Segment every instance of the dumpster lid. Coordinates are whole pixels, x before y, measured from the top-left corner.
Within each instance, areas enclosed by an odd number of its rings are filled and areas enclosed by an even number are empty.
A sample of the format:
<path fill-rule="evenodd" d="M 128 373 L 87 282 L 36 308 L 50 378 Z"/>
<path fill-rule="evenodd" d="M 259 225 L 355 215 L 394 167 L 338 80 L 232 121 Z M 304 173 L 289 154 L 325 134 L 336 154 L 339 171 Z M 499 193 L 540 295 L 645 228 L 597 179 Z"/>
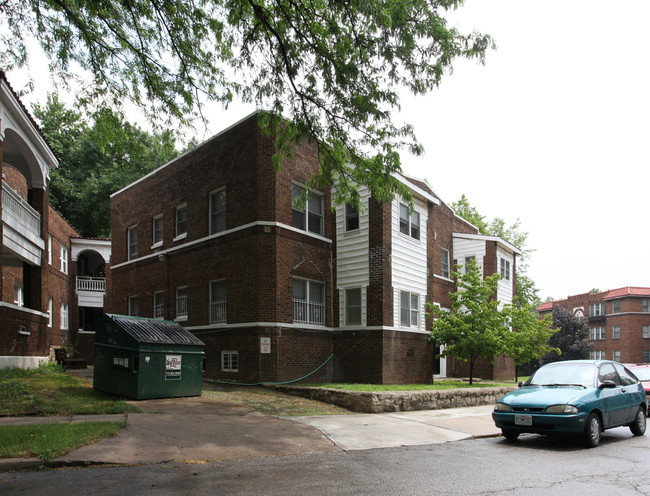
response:
<path fill-rule="evenodd" d="M 112 314 L 107 314 L 106 316 L 140 342 L 145 343 L 193 345 L 204 346 L 204 343 L 191 333 L 176 323 L 170 321 Z"/>

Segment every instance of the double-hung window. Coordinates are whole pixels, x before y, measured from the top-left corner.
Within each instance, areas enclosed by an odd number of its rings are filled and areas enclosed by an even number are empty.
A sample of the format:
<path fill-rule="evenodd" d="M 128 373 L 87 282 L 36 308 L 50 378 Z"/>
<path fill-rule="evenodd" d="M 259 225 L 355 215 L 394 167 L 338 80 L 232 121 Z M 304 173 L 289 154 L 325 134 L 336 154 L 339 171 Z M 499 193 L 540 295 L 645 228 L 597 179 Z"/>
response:
<path fill-rule="evenodd" d="M 590 339 L 593 340 L 605 340 L 605 335 L 606 335 L 604 327 L 592 327 L 594 328 L 590 328 Z"/>
<path fill-rule="evenodd" d="M 345 290 L 345 309 L 346 325 L 362 325 L 362 303 L 361 288 L 351 288 Z"/>
<path fill-rule="evenodd" d="M 598 303 L 596 304 L 591 304 L 590 307 L 590 316 L 599 316 L 603 315 L 604 311 L 603 305 L 602 303 Z"/>
<path fill-rule="evenodd" d="M 210 194 L 210 234 L 215 234 L 226 230 L 226 189 L 221 189 Z"/>
<path fill-rule="evenodd" d="M 621 337 L 621 330 L 620 326 L 613 326 L 612 331 L 612 339 L 620 339 Z"/>
<path fill-rule="evenodd" d="M 642 337 L 648 339 L 646 338 L 650 338 L 650 326 L 646 325 L 644 325 L 642 331 Z M 647 364 L 647 361 L 646 362 Z"/>
<path fill-rule="evenodd" d="M 60 326 L 62 330 L 68 330 L 69 325 L 68 304 L 64 302 L 62 302 L 60 308 Z"/>
<path fill-rule="evenodd" d="M 400 291 L 400 326 L 405 327 L 418 327 L 419 323 L 419 294 L 406 291 Z"/>
<path fill-rule="evenodd" d="M 305 189 L 296 185 L 292 185 L 292 227 L 314 233 L 319 235 L 323 235 L 324 229 L 324 210 L 323 195 L 315 192 L 308 192 L 306 203 L 302 205 L 303 196 Z"/>
<path fill-rule="evenodd" d="M 51 328 L 53 327 L 53 299 L 52 297 L 48 297 L 48 327 Z"/>
<path fill-rule="evenodd" d="M 188 316 L 188 290 L 187 286 L 185 286 L 176 288 L 176 320 L 186 320 Z"/>
<path fill-rule="evenodd" d="M 209 286 L 210 308 L 210 323 L 227 323 L 226 314 L 227 302 L 226 283 L 225 279 L 218 281 L 211 281 Z"/>
<path fill-rule="evenodd" d="M 138 237 L 137 226 L 133 226 L 127 229 L 127 233 L 128 255 L 128 260 L 133 260 L 137 258 L 138 254 Z"/>
<path fill-rule="evenodd" d="M 295 323 L 318 325 L 325 325 L 325 285 L 321 282 L 302 279 L 294 279 L 292 285 L 293 311 L 293 319 Z"/>
<path fill-rule="evenodd" d="M 511 262 L 505 258 L 501 257 L 500 260 L 500 267 L 501 277 L 506 280 L 510 280 L 511 268 Z"/>
<path fill-rule="evenodd" d="M 615 300 L 613 301 L 612 302 L 612 313 L 620 313 L 620 300 Z"/>
<path fill-rule="evenodd" d="M 24 295 L 22 286 L 18 285 L 14 285 L 14 302 L 17 306 L 22 307 L 24 306 Z"/>
<path fill-rule="evenodd" d="M 420 240 L 420 214 L 414 208 L 409 214 L 409 209 L 407 205 L 400 203 L 400 232 L 417 240 Z"/>
<path fill-rule="evenodd" d="M 156 291 L 153 295 L 153 318 L 158 319 L 164 319 L 164 291 Z"/>
<path fill-rule="evenodd" d="M 175 238 L 183 237 L 187 235 L 187 204 L 179 205 L 175 210 Z"/>
<path fill-rule="evenodd" d="M 643 299 L 642 302 L 642 311 L 645 312 L 650 312 L 650 299 Z"/>
<path fill-rule="evenodd" d="M 350 205 L 346 204 L 345 207 L 345 231 L 347 232 L 359 229 L 360 225 L 359 220 L 359 213 L 358 209 Z"/>
<path fill-rule="evenodd" d="M 446 278 L 450 278 L 450 257 L 449 250 L 445 249 L 446 248 L 441 248 L 441 276 Z"/>
<path fill-rule="evenodd" d="M 66 247 L 62 246 L 60 248 L 60 253 L 61 271 L 66 274 L 68 274 L 68 250 Z"/>
<path fill-rule="evenodd" d="M 154 216 L 152 220 L 152 242 L 153 248 L 162 245 L 163 241 L 163 214 L 159 214 Z"/>
<path fill-rule="evenodd" d="M 469 257 L 465 257 L 465 261 L 464 272 L 467 274 L 469 271 L 470 266 L 474 263 L 476 263 L 476 257 L 474 256 L 467 256 Z"/>
<path fill-rule="evenodd" d="M 137 296 L 130 296 L 132 297 L 128 297 L 128 315 L 131 316 L 138 316 L 139 314 L 139 300 Z"/>

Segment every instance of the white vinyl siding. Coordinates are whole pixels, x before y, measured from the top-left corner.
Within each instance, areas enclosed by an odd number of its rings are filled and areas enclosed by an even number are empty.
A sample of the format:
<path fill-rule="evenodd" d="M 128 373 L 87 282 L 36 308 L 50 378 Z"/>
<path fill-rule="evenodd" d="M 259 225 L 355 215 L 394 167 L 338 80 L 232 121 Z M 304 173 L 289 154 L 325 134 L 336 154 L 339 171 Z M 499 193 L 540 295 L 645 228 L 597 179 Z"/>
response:
<path fill-rule="evenodd" d="M 407 292 L 418 296 L 417 325 L 407 326 L 410 331 L 426 332 L 423 315 L 427 291 L 427 231 L 423 226 L 427 226 L 428 216 L 427 206 L 424 201 L 414 196 L 414 212 L 419 213 L 419 239 L 404 235 L 400 231 L 400 207 L 402 202 L 396 198 L 392 203 L 392 247 L 391 251 L 392 269 L 393 304 L 394 328 L 407 330 L 400 322 L 401 292 Z M 414 316 L 417 309 L 412 309 Z"/>
<path fill-rule="evenodd" d="M 514 261 L 514 257 L 513 254 L 499 248 L 497 248 L 497 259 L 499 262 L 499 269 L 501 269 L 502 260 L 506 260 L 510 274 L 510 278 L 508 279 L 503 278 L 499 280 L 497 292 L 497 297 L 501 305 L 511 304 L 513 300 Z"/>
<path fill-rule="evenodd" d="M 486 252 L 486 242 L 482 239 L 469 239 L 457 237 L 454 237 L 453 242 L 453 251 L 454 257 L 459 265 L 461 265 L 460 272 L 465 273 L 465 261 L 467 258 L 474 257 L 483 274 L 483 263 Z"/>
<path fill-rule="evenodd" d="M 358 220 L 359 228 L 346 233 L 346 210 L 345 205 L 338 205 L 336 211 L 336 239 L 337 261 L 336 265 L 337 275 L 337 289 L 342 289 L 350 287 L 363 287 L 369 285 L 369 227 L 368 200 L 371 194 L 367 188 L 361 187 L 359 191 L 361 196 L 360 202 L 361 206 Z"/>

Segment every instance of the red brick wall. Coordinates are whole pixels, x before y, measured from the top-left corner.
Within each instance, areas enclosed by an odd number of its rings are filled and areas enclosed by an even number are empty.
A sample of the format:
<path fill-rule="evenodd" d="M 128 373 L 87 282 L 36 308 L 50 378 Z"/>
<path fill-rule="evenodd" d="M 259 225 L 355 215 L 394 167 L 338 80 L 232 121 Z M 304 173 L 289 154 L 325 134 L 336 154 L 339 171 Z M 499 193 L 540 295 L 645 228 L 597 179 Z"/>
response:
<path fill-rule="evenodd" d="M 593 351 L 604 351 L 606 359 L 613 359 L 613 351 L 620 351 L 622 363 L 643 363 L 643 350 L 650 350 L 650 338 L 643 338 L 643 326 L 650 326 L 650 313 L 643 311 L 643 298 L 650 298 L 650 293 L 647 297 L 641 296 L 625 296 L 615 299 L 620 302 L 620 313 L 613 314 L 613 300 L 604 300 L 608 297 L 609 291 L 597 293 L 588 293 L 570 296 L 566 299 L 554 302 L 554 304 L 572 312 L 575 307 L 584 307 L 584 314 L 589 328 L 605 327 L 605 340 L 590 340 Z M 590 304 L 604 303 L 604 315 L 598 316 L 589 316 Z M 620 326 L 620 339 L 613 339 L 613 326 Z"/>

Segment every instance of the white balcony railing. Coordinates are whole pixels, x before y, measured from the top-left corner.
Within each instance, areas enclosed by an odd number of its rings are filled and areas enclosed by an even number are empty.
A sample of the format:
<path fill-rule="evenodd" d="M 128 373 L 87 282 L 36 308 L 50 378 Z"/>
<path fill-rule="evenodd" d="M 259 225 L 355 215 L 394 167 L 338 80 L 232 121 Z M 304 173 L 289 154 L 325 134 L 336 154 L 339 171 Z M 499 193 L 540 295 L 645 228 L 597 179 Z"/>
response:
<path fill-rule="evenodd" d="M 302 299 L 293 299 L 293 317 L 294 323 L 302 324 L 321 325 L 325 325 L 325 305 L 323 302 L 300 300 Z"/>
<path fill-rule="evenodd" d="M 214 301 L 210 302 L 210 323 L 226 323 L 226 300 L 222 300 L 220 301 Z"/>
<path fill-rule="evenodd" d="M 3 216 L 7 216 L 14 221 L 17 225 L 22 227 L 40 239 L 41 215 L 34 209 L 7 184 L 2 181 L 2 204 Z"/>
<path fill-rule="evenodd" d="M 83 276 L 78 276 L 76 279 L 76 288 L 78 292 L 80 290 L 85 291 L 89 291 L 106 292 L 106 278 L 99 278 Z"/>

